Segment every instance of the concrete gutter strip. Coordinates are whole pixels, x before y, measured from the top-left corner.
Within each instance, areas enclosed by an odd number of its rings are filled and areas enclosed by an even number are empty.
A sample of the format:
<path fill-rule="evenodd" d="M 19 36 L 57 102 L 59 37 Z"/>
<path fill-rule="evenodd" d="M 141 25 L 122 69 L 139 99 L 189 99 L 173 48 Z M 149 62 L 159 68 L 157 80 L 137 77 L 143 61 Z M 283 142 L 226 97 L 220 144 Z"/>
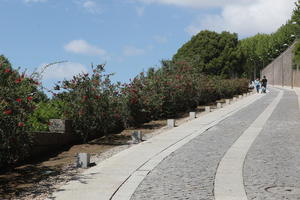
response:
<path fill-rule="evenodd" d="M 272 102 L 258 117 L 250 126 L 236 141 L 229 149 L 224 156 L 219 164 L 216 175 L 215 179 L 214 192 L 215 200 L 246 200 L 248 199 L 245 191 L 243 177 L 243 169 L 244 161 L 249 150 L 256 138 L 262 130 L 264 125 L 271 115 L 277 106 L 281 99 L 283 95 L 283 91 L 280 91 L 276 98 Z"/>
<path fill-rule="evenodd" d="M 64 199 L 80 200 L 84 199 L 95 200 L 103 199 L 104 200 L 112 199 L 116 200 L 119 199 L 125 200 L 130 198 L 138 186 L 152 169 L 160 163 L 165 158 L 173 152 L 196 137 L 226 118 L 259 99 L 264 95 L 251 95 L 233 104 L 217 110 L 185 123 L 175 128 L 170 129 L 144 142 L 123 151 L 109 158 L 98 165 L 87 170 L 81 174 L 79 176 L 76 180 L 71 181 L 62 187 L 48 199 L 66 200 Z"/>

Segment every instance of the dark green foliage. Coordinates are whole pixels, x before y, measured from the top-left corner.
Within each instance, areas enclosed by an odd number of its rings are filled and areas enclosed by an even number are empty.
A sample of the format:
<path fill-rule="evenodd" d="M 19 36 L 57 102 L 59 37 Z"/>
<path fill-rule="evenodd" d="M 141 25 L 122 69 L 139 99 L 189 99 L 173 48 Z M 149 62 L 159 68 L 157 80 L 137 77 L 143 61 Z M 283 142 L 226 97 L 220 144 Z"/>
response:
<path fill-rule="evenodd" d="M 223 32 L 220 34 L 210 31 L 202 31 L 196 35 L 192 37 L 190 41 L 183 45 L 173 57 L 173 61 L 184 61 L 190 63 L 193 67 L 197 73 L 201 73 L 213 75 L 220 75 L 224 77 L 235 77 L 240 76 L 242 72 L 239 67 L 239 66 L 242 61 L 242 54 L 237 51 L 238 39 L 237 34 L 232 34 L 228 32 Z"/>
<path fill-rule="evenodd" d="M 37 88 L 38 82 L 18 70 L 12 69 L 11 65 L 7 59 L 3 56 L 0 56 L 0 168 L 5 167 L 10 164 L 13 164 L 27 156 L 30 145 L 30 136 L 28 133 L 29 127 L 28 118 L 35 108 L 35 104 L 39 99 L 40 95 L 37 95 L 38 90 Z"/>

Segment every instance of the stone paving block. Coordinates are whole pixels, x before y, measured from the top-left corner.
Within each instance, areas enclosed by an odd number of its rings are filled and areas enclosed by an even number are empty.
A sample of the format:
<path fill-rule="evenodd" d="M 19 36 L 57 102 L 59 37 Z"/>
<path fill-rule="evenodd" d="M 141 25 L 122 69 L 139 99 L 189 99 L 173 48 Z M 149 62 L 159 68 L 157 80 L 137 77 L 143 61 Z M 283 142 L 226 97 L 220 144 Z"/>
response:
<path fill-rule="evenodd" d="M 190 112 L 189 115 L 190 119 L 195 119 L 196 117 L 196 112 Z"/>
<path fill-rule="evenodd" d="M 76 163 L 77 167 L 84 168 L 88 168 L 90 164 L 90 154 L 86 153 L 80 153 L 78 154 L 76 160 L 77 158 Z"/>
<path fill-rule="evenodd" d="M 230 105 L 230 99 L 226 99 L 225 102 L 226 105 Z"/>
<path fill-rule="evenodd" d="M 143 138 L 143 135 L 141 131 L 133 131 L 131 135 L 132 139 L 132 143 L 134 144 L 138 144 L 138 143 L 142 142 Z"/>
<path fill-rule="evenodd" d="M 211 110 L 210 106 L 205 106 L 205 112 L 211 112 Z"/>
<path fill-rule="evenodd" d="M 167 126 L 171 128 L 174 127 L 175 127 L 175 119 L 168 119 L 167 122 Z"/>

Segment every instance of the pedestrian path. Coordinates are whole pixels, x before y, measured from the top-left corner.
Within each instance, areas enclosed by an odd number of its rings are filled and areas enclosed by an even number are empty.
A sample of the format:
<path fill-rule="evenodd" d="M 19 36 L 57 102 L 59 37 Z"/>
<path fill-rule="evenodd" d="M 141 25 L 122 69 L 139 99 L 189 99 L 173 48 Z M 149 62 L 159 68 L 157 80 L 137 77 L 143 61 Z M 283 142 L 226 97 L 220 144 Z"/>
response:
<path fill-rule="evenodd" d="M 298 105 L 297 98 L 294 91 L 284 91 L 284 94 L 281 100 L 271 116 L 264 126 L 263 129 L 251 147 L 247 155 L 244 166 L 244 183 L 248 199 L 274 199 L 279 200 L 283 199 L 296 200 L 300 199 L 300 115 L 299 110 L 296 109 Z"/>
<path fill-rule="evenodd" d="M 276 146 L 272 146 L 272 151 L 264 150 L 268 145 L 256 142 L 261 136 L 268 132 L 267 126 L 275 124 L 269 121 L 275 119 L 277 115 L 285 117 L 283 121 L 286 125 L 281 127 L 278 120 L 268 137 L 264 138 L 264 142 L 275 140 L 272 136 L 274 132 L 282 132 L 283 127 L 288 128 L 292 125 L 292 129 L 287 136 L 294 138 L 290 141 L 286 138 L 290 143 L 286 147 L 282 142 L 280 148 L 291 151 L 300 147 L 300 139 L 296 133 L 300 122 L 296 92 L 277 89 L 273 89 L 267 95 L 257 94 L 249 96 L 230 105 L 190 121 L 178 127 L 173 128 L 142 143 L 126 150 L 108 159 L 99 165 L 84 172 L 81 176 L 70 182 L 54 193 L 50 199 L 112 199 L 116 200 L 171 199 L 199 199 L 208 200 L 216 198 L 214 191 L 221 191 L 222 195 L 224 191 L 215 188 L 216 179 L 222 188 L 222 172 L 219 180 L 216 175 L 218 170 L 231 170 L 228 166 L 222 169 L 221 161 L 226 157 L 231 158 L 230 151 L 235 146 L 250 127 L 259 125 L 261 131 L 256 133 L 247 147 L 238 152 L 243 154 L 239 161 L 239 186 L 244 192 L 242 199 L 261 199 L 255 191 L 259 191 L 257 187 L 264 187 L 264 178 L 262 168 L 252 164 L 258 161 L 257 156 L 262 156 L 257 152 L 271 152 L 276 150 Z M 294 152 L 288 155 L 296 161 L 290 163 L 286 176 L 293 177 L 293 173 L 297 173 L 300 168 L 296 166 L 300 153 Z M 281 187 L 285 184 L 291 186 L 282 188 L 289 190 L 294 187 L 300 179 L 297 175 L 293 184 L 282 178 Z M 268 183 L 266 194 L 272 193 L 272 199 L 277 192 L 273 192 L 272 184 Z M 257 176 L 261 176 L 260 185 L 255 182 Z M 285 167 L 277 164 L 274 170 L 276 176 L 276 167 Z M 284 109 L 286 103 L 289 103 L 288 110 Z M 267 158 L 273 159 L 272 155 L 266 154 Z M 236 187 L 233 183 L 233 188 L 225 189 L 230 191 Z M 218 200 L 226 200 L 221 195 Z M 292 193 L 297 193 L 295 188 Z M 258 166 L 263 165 L 261 161 Z"/>
<path fill-rule="evenodd" d="M 280 91 L 276 97 L 268 106 L 255 120 L 242 134 L 234 143 L 229 149 L 223 157 L 220 162 L 215 176 L 214 187 L 214 192 L 215 200 L 247 200 L 247 197 L 244 186 L 243 169 L 244 161 L 249 150 L 252 144 L 256 138 L 261 132 L 266 122 L 271 115 L 274 110 L 277 106 L 283 95 L 283 91 Z"/>

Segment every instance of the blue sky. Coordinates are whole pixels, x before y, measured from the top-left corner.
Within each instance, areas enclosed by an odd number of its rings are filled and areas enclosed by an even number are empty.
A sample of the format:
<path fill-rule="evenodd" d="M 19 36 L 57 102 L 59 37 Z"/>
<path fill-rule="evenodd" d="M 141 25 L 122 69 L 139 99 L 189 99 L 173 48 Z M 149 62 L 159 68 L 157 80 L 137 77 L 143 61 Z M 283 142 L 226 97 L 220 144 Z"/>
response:
<path fill-rule="evenodd" d="M 160 59 L 170 59 L 180 46 L 190 39 L 192 35 L 204 29 L 219 31 L 225 30 L 238 33 L 241 38 L 253 35 L 259 32 L 270 33 L 274 31 L 290 17 L 295 1 L 279 0 L 0 0 L 0 54 L 7 56 L 15 68 L 19 66 L 30 71 L 37 67 L 56 61 L 66 60 L 69 62 L 50 67 L 46 72 L 43 82 L 49 88 L 55 81 L 70 77 L 74 74 L 84 71 L 89 71 L 91 62 L 97 64 L 106 63 L 106 71 L 116 73 L 113 79 L 124 82 L 132 78 L 140 72 L 154 66 L 159 66 Z"/>

